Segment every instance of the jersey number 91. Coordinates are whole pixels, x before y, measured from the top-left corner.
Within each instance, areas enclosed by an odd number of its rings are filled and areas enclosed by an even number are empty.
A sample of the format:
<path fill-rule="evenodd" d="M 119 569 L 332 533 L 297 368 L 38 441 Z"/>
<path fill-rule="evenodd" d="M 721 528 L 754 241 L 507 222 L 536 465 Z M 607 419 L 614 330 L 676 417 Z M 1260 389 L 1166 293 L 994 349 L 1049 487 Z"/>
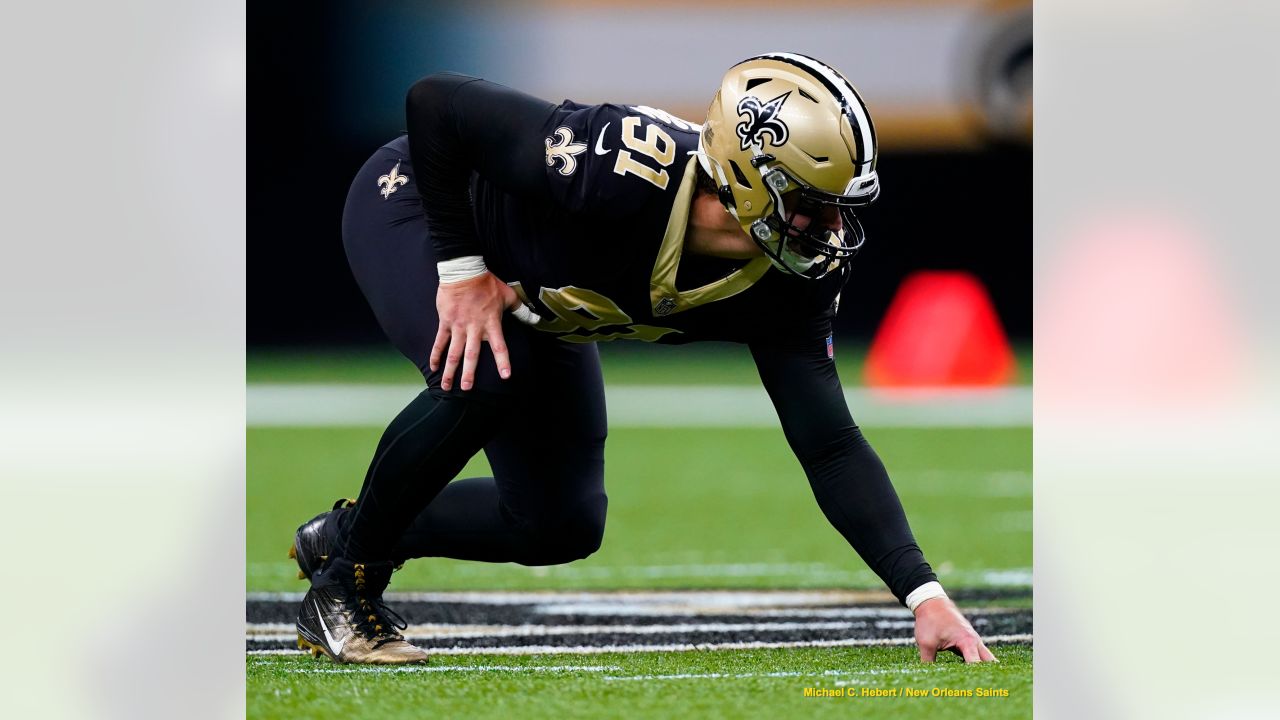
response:
<path fill-rule="evenodd" d="M 621 137 L 623 145 L 628 149 L 619 149 L 613 171 L 620 175 L 634 174 L 661 189 L 666 189 L 670 179 L 669 173 L 664 169 L 672 164 L 675 158 L 676 143 L 669 134 L 655 124 L 643 125 L 644 134 L 641 138 L 642 121 L 637 117 L 630 116 L 623 118 Z M 659 165 L 661 169 L 655 169 L 635 159 L 633 152 L 646 156 Z"/>

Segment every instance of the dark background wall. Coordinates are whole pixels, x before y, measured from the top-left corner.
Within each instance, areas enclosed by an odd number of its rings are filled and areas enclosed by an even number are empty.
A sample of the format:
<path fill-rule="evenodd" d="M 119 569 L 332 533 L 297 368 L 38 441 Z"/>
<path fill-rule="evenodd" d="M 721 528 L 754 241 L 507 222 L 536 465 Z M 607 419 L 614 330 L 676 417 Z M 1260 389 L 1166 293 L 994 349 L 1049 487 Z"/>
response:
<path fill-rule="evenodd" d="M 370 153 L 402 129 L 403 93 L 415 78 L 437 70 L 460 70 L 526 88 L 518 57 L 501 62 L 499 50 L 486 55 L 476 44 L 498 41 L 484 33 L 495 26 L 521 26 L 521 21 L 504 15 L 496 22 L 493 8 L 471 15 L 429 3 L 386 10 L 353 4 L 315 5 L 302 9 L 279 3 L 256 3 L 249 6 L 248 269 L 248 343 L 253 346 L 382 342 L 381 335 L 346 266 L 340 239 L 341 208 L 352 176 Z M 1031 335 L 1031 148 L 1024 138 L 1001 140 L 980 128 L 964 137 L 930 138 L 940 123 L 919 123 L 920 131 L 896 120 L 892 107 L 885 122 L 864 85 L 884 145 L 879 167 L 884 189 L 880 201 L 863 215 L 868 238 L 843 299 L 837 329 L 847 336 L 869 338 L 902 278 L 913 269 L 962 269 L 972 271 L 987 285 L 1006 329 L 1016 341 Z M 695 104 L 674 91 L 667 97 L 639 97 L 621 85 L 612 99 L 667 107 L 692 117 Z M 729 60 L 694 80 L 708 97 Z M 542 93 L 551 100 L 571 95 L 572 86 Z M 556 83 L 539 74 L 536 82 L 554 88 Z M 860 85 L 854 70 L 833 60 Z M 737 51 L 727 56 L 736 59 L 755 51 Z M 610 99 L 576 96 L 585 101 Z M 570 72 L 564 84 L 575 85 Z"/>

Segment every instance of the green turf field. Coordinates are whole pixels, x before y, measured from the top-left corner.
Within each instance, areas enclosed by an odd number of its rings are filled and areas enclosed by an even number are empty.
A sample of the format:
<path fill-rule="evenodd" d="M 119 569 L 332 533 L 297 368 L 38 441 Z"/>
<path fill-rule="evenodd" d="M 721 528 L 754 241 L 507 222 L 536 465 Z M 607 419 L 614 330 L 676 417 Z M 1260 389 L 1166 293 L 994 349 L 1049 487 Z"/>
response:
<path fill-rule="evenodd" d="M 393 672 L 346 668 L 303 656 L 248 656 L 248 710 L 252 717 L 345 716 L 579 717 L 780 716 L 856 713 L 887 717 L 960 716 L 1024 717 L 1030 715 L 1031 649 L 1023 644 L 994 648 L 1004 662 L 997 667 L 920 666 L 910 647 L 847 647 L 623 653 L 596 655 L 445 655 L 424 670 Z M 669 588 L 883 588 L 820 513 L 801 469 L 776 428 L 611 428 L 605 463 L 610 512 L 602 550 L 586 560 L 560 567 L 534 568 L 432 559 L 412 561 L 393 578 L 393 591 L 665 589 Z M 869 428 L 862 428 L 890 471 L 922 548 L 949 589 L 1018 588 L 1023 594 L 994 601 L 1005 609 L 1030 604 L 1031 502 L 1031 428 Z M 247 588 L 252 592 L 306 590 L 286 552 L 295 527 L 342 496 L 355 496 L 381 429 L 377 427 L 250 427 L 247 432 Z M 672 349 L 615 350 L 604 346 L 606 380 L 613 385 L 749 385 L 758 383 L 748 355 L 739 348 L 673 354 Z M 251 383 L 416 383 L 419 377 L 408 363 L 383 353 L 339 351 L 303 357 L 272 353 L 252 355 L 246 371 Z M 871 698 L 804 698 L 803 687 L 1004 688 L 1009 697 Z M 858 383 L 861 355 L 837 352 L 846 386 Z M 470 465 L 465 474 L 487 474 L 482 457 Z M 1030 361 L 1023 353 L 1018 374 L 1029 381 Z M 993 604 L 976 599 L 969 607 Z"/>
<path fill-rule="evenodd" d="M 705 587 L 879 587 L 879 582 L 821 515 L 801 469 L 778 431 L 763 429 L 630 429 L 612 430 L 605 455 L 609 510 L 604 546 L 594 556 L 572 565 L 541 568 L 428 559 L 410 563 L 396 577 L 393 589 L 479 589 Z M 1031 566 L 1031 522 L 1030 429 L 865 429 L 866 434 L 887 464 L 921 545 L 949 586 L 976 586 L 1009 581 L 997 571 L 1022 571 Z M 297 590 L 296 567 L 285 555 L 296 526 L 340 497 L 355 495 L 380 432 L 377 428 L 254 428 L 248 434 L 248 586 L 250 590 Z M 467 474 L 487 474 L 482 457 L 470 465 Z"/>
<path fill-rule="evenodd" d="M 947 656 L 931 667 L 918 663 L 911 648 L 778 649 L 734 651 L 515 657 L 458 656 L 441 659 L 438 664 L 400 672 L 317 663 L 307 658 L 250 657 L 248 661 L 248 716 L 263 718 L 318 717 L 458 717 L 532 720 L 536 718 L 674 718 L 678 717 L 769 718 L 820 717 L 949 718 L 1025 718 L 1031 716 L 1031 648 L 1007 645 L 999 651 L 1002 663 L 967 666 Z M 842 697 L 805 697 L 805 688 L 844 692 Z M 861 697 L 862 689 L 897 690 L 897 696 Z M 932 696 L 934 689 L 973 693 Z M 905 697 L 906 689 L 925 692 L 925 697 Z"/>

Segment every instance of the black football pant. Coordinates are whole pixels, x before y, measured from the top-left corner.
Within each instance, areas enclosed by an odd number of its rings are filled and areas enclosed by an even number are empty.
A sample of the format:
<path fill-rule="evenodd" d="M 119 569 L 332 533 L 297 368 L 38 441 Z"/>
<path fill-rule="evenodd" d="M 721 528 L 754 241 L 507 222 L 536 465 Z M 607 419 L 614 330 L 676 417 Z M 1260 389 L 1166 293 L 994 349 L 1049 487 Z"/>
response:
<path fill-rule="evenodd" d="M 429 371 L 428 360 L 438 323 L 435 302 L 438 280 L 426 221 L 415 185 L 405 135 L 379 149 L 358 173 L 348 194 L 343 217 L 343 242 L 353 274 L 387 337 L 423 373 L 428 387 L 387 426 L 371 462 L 358 501 L 342 528 L 339 553 L 358 562 L 433 556 L 530 565 L 560 564 L 585 557 L 600 547 L 607 504 L 603 483 L 603 457 L 606 429 L 603 383 L 596 346 L 566 343 L 527 327 L 507 315 L 503 330 L 511 352 L 512 378 L 500 380 L 488 344 L 484 344 L 472 391 L 440 389 L 440 373 Z M 483 449 L 495 476 L 452 481 L 465 464 Z M 396 182 L 391 170 L 396 167 L 408 181 Z"/>

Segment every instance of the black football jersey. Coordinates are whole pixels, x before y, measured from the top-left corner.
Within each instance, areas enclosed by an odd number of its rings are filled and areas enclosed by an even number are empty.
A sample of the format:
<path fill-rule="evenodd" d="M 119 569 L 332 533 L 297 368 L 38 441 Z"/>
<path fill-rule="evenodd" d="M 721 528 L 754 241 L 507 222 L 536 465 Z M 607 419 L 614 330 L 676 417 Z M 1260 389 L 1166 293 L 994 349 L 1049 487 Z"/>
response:
<path fill-rule="evenodd" d="M 848 269 L 847 263 L 817 281 L 794 277 L 772 268 L 769 259 L 729 260 L 683 252 L 684 236 L 696 184 L 698 126 L 647 106 L 585 105 L 567 101 L 558 106 L 544 127 L 545 172 L 552 198 L 550 202 L 508 193 L 481 175 L 474 175 L 471 188 L 477 229 L 487 265 L 544 318 L 537 328 L 574 342 L 632 339 L 669 344 L 713 340 L 767 344 L 824 343 Z"/>
<path fill-rule="evenodd" d="M 746 342 L 790 444 L 810 480 L 824 514 L 902 601 L 911 591 L 936 578 L 913 537 L 883 464 L 860 434 L 848 410 L 828 341 L 835 301 L 850 271 L 846 263 L 816 282 L 774 270 L 767 259 L 735 261 L 682 253 L 689 210 L 696 190 L 697 127 L 645 106 L 556 104 L 473 77 L 437 72 L 411 87 L 406 103 L 411 159 L 429 230 L 431 259 L 445 261 L 479 254 L 500 279 L 511 282 L 544 319 L 537 328 L 575 343 L 625 338 L 667 343 L 718 340 Z"/>

